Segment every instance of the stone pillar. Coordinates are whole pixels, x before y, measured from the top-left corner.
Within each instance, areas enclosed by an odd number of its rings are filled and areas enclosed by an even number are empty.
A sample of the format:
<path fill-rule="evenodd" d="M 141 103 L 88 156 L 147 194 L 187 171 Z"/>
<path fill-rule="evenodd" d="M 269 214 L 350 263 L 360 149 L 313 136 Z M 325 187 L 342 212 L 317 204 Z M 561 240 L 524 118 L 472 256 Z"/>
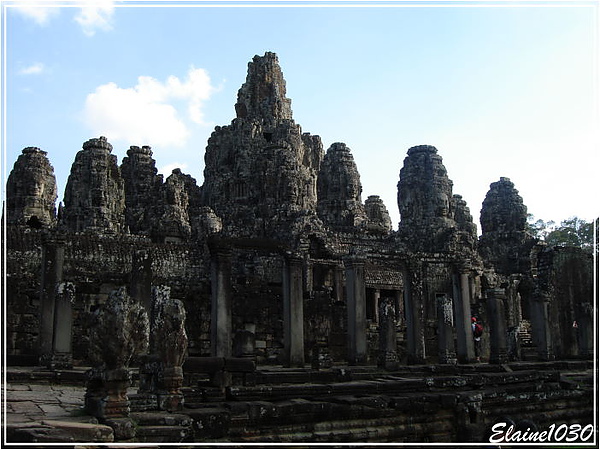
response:
<path fill-rule="evenodd" d="M 454 303 L 454 313 L 456 320 L 457 348 L 457 355 L 459 363 L 469 363 L 475 361 L 475 353 L 471 321 L 469 277 L 468 273 L 463 271 L 459 274 L 453 274 L 453 292 L 455 300 Z"/>
<path fill-rule="evenodd" d="M 366 330 L 366 293 L 364 273 L 364 260 L 354 257 L 345 261 L 346 269 L 346 282 L 347 302 L 348 324 L 348 363 L 358 365 L 366 363 L 367 353 Z"/>
<path fill-rule="evenodd" d="M 55 302 L 53 335 L 52 346 L 52 355 L 50 363 L 50 367 L 54 369 L 65 369 L 72 368 L 72 328 L 73 318 L 72 309 L 75 293 L 75 287 L 72 283 L 62 282 L 57 287 Z"/>
<path fill-rule="evenodd" d="M 335 266 L 334 271 L 334 293 L 336 302 L 343 302 L 343 275 L 344 271 L 343 267 Z"/>
<path fill-rule="evenodd" d="M 132 265 L 129 290 L 130 295 L 137 303 L 143 307 L 148 316 L 151 328 L 153 323 L 155 314 L 156 292 L 162 292 L 162 288 L 153 291 L 152 286 L 152 276 L 151 259 L 148 251 L 144 249 L 132 251 Z M 156 352 L 156 336 L 151 329 L 149 340 L 149 349 L 148 354 L 141 357 L 139 369 L 139 384 L 138 395 L 146 395 L 146 404 L 153 405 L 153 409 L 158 409 L 157 397 L 156 395 L 162 370 L 160 361 Z"/>
<path fill-rule="evenodd" d="M 56 238 L 52 239 L 45 236 L 43 241 L 42 254 L 42 271 L 40 301 L 40 323 L 39 346 L 39 359 L 41 365 L 48 365 L 51 363 L 54 338 L 55 312 L 58 287 L 62 281 L 63 277 L 64 253 L 64 240 L 60 238 Z"/>
<path fill-rule="evenodd" d="M 405 269 L 404 274 L 404 300 L 406 320 L 407 346 L 407 364 L 420 364 L 424 363 L 426 358 L 424 328 L 424 316 L 423 287 L 422 270 L 418 269 Z"/>
<path fill-rule="evenodd" d="M 396 323 L 395 298 L 386 297 L 380 300 L 379 305 L 379 351 L 378 366 L 382 367 L 386 370 L 396 370 L 399 365 L 399 359 L 397 350 L 396 335 Z"/>
<path fill-rule="evenodd" d="M 505 294 L 504 289 L 498 288 L 487 290 L 487 309 L 488 321 L 490 329 L 490 357 L 489 362 L 493 364 L 503 364 L 508 362 L 507 339 L 507 332 L 505 310 L 504 302 Z"/>
<path fill-rule="evenodd" d="M 219 357 L 230 357 L 232 353 L 232 309 L 231 286 L 231 257 L 232 253 L 230 247 L 213 245 L 211 249 L 212 262 L 211 267 L 211 348 L 212 356 Z"/>
<path fill-rule="evenodd" d="M 286 367 L 304 367 L 304 318 L 302 258 L 296 255 L 287 255 L 285 259 L 283 279 L 284 321 L 284 341 L 285 363 Z"/>
<path fill-rule="evenodd" d="M 441 295 L 436 298 L 436 302 L 438 321 L 438 334 L 439 356 L 439 364 L 456 364 L 457 360 L 456 355 L 454 340 L 453 304 L 452 299 L 445 295 Z"/>
<path fill-rule="evenodd" d="M 591 358 L 594 353 L 594 322 L 593 318 L 594 312 L 593 304 L 589 302 L 584 302 L 578 309 L 578 313 L 576 316 L 577 334 L 578 333 L 579 356 L 586 358 Z"/>
<path fill-rule="evenodd" d="M 373 295 L 372 293 L 373 303 L 373 322 L 375 323 L 379 323 L 380 318 L 379 317 L 380 310 L 379 308 L 379 304 L 381 296 L 380 290 L 378 289 L 373 289 Z"/>
<path fill-rule="evenodd" d="M 535 295 L 530 303 L 532 340 L 537 348 L 538 356 L 541 360 L 554 360 L 554 355 L 549 320 L 549 296 L 543 293 L 539 293 Z"/>
<path fill-rule="evenodd" d="M 152 262 L 148 250 L 134 250 L 132 254 L 132 267 L 130 285 L 130 293 L 131 297 L 137 300 L 145 309 L 151 319 L 152 307 L 152 273 L 151 264 Z"/>
<path fill-rule="evenodd" d="M 397 323 L 400 325 L 404 325 L 404 307 L 403 292 L 400 290 L 396 290 L 395 293 L 396 319 Z"/>

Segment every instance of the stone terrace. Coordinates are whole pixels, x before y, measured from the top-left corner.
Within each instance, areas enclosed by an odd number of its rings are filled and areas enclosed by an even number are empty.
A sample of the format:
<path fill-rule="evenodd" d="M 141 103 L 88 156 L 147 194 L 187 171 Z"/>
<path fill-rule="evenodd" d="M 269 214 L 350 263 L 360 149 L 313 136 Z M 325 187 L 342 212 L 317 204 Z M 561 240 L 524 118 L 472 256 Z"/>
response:
<path fill-rule="evenodd" d="M 584 361 L 561 362 L 531 363 L 522 362 L 503 365 L 424 365 L 406 366 L 394 372 L 382 371 L 374 367 L 336 366 L 328 370 L 288 369 L 277 367 L 262 367 L 254 373 L 252 383 L 221 388 L 212 386 L 205 380 L 195 380 L 183 389 L 185 400 L 184 408 L 177 412 L 147 411 L 135 385 L 130 388 L 131 418 L 135 424 L 135 435 L 124 441 L 114 434 L 113 429 L 84 412 L 85 378 L 83 368 L 53 372 L 44 368 L 11 368 L 8 373 L 7 398 L 7 442 L 32 443 L 104 443 L 117 441 L 149 443 L 272 442 L 371 442 L 404 443 L 429 442 L 484 442 L 489 428 L 503 417 L 517 422 L 527 420 L 537 424 L 540 430 L 560 421 L 571 423 L 586 423 L 592 421 L 592 364 Z"/>

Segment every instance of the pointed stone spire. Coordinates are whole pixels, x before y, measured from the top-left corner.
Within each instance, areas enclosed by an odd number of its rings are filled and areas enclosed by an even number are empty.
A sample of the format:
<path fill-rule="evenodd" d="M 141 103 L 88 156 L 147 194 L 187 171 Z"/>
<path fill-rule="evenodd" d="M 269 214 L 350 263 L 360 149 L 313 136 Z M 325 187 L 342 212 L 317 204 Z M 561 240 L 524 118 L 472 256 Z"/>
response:
<path fill-rule="evenodd" d="M 322 226 L 316 215 L 317 191 L 317 177 L 323 153 L 320 137 L 302 133 L 301 127 L 293 122 L 289 99 L 285 98 L 285 82 L 275 53 L 266 53 L 263 57 L 255 56 L 248 66 L 247 80 L 239 91 L 236 107 L 237 116 L 229 126 L 216 127 L 208 142 L 205 155 L 204 183 L 202 187 L 203 205 L 211 208 L 222 221 L 223 233 L 239 237 L 278 237 L 284 239 L 284 235 L 300 230 Z"/>
<path fill-rule="evenodd" d="M 248 73 L 246 81 L 238 92 L 238 99 L 235 106 L 237 118 L 275 120 L 292 119 L 291 100 L 286 97 L 286 86 L 276 53 L 266 52 L 263 57 L 255 56 L 248 66 Z"/>
<path fill-rule="evenodd" d="M 333 143 L 327 151 L 322 163 L 317 184 L 318 200 L 317 209 L 319 216 L 325 224 L 336 230 L 343 231 L 351 231 L 360 226 L 365 224 L 367 218 L 361 198 L 362 187 L 358 170 L 350 150 L 344 143 Z"/>
<path fill-rule="evenodd" d="M 103 137 L 88 140 L 83 145 L 83 150 L 79 151 L 72 166 L 65 191 L 63 215 L 63 225 L 69 230 L 77 232 L 88 229 L 97 231 L 114 232 L 123 232 L 125 228 L 125 201 L 124 184 L 117 162 L 116 156 L 111 154 L 112 145 Z"/>
<path fill-rule="evenodd" d="M 56 208 L 57 190 L 54 170 L 47 157 L 46 152 L 34 147 L 26 147 L 18 158 L 7 180 L 6 191 L 7 222 L 11 224 L 28 225 L 35 228 L 50 227 L 56 224 Z"/>

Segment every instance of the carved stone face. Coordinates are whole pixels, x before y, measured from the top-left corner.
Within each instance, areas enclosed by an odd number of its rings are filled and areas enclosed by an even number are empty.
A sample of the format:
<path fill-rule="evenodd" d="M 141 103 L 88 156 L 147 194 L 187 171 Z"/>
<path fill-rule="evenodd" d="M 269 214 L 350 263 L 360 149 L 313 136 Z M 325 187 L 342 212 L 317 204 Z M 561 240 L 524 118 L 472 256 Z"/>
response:
<path fill-rule="evenodd" d="M 449 217 L 450 208 L 449 207 L 449 199 L 447 195 L 440 193 L 436 196 L 435 203 L 435 213 L 436 217 Z"/>

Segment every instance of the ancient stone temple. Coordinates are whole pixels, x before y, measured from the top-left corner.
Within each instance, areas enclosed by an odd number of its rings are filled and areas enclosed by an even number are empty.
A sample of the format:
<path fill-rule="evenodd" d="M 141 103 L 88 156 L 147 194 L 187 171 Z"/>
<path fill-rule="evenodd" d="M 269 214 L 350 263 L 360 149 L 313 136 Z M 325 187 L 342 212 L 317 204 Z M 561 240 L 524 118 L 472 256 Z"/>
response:
<path fill-rule="evenodd" d="M 508 177 L 492 184 L 481 208 L 481 237 L 465 200 L 455 192 L 439 150 L 427 144 L 408 149 L 397 181 L 400 222 L 394 231 L 388 209 L 379 196 L 370 192 L 364 201 L 359 171 L 349 147 L 337 141 L 324 152 L 320 137 L 306 133 L 295 123 L 277 55 L 269 52 L 250 61 L 246 80 L 239 90 L 232 123 L 216 127 L 206 145 L 203 183 L 176 169 L 165 179 L 158 175 L 150 146 L 131 146 L 120 166 L 106 137 L 89 139 L 75 156 L 58 217 L 55 213 L 56 185 L 49 159 L 44 151 L 28 146 L 16 162 L 7 183 L 6 277 L 7 335 L 6 351 L 9 364 L 38 364 L 49 370 L 89 366 L 86 400 L 89 414 L 114 428 L 116 437 L 127 440 L 143 436 L 146 416 L 130 419 L 141 411 L 179 411 L 178 439 L 362 441 L 477 441 L 503 413 L 548 425 L 548 411 L 561 410 L 552 416 L 587 421 L 591 415 L 590 391 L 556 376 L 554 360 L 569 360 L 573 370 L 589 370 L 593 351 L 592 258 L 580 249 L 547 247 L 527 233 L 525 204 Z M 485 326 L 481 340 L 473 340 L 472 317 Z M 139 380 L 138 394 L 130 394 L 134 380 Z M 103 341 L 111 326 L 120 330 Z M 326 433 L 322 425 L 345 430 Z M 534 409 L 523 407 L 536 400 Z"/>

